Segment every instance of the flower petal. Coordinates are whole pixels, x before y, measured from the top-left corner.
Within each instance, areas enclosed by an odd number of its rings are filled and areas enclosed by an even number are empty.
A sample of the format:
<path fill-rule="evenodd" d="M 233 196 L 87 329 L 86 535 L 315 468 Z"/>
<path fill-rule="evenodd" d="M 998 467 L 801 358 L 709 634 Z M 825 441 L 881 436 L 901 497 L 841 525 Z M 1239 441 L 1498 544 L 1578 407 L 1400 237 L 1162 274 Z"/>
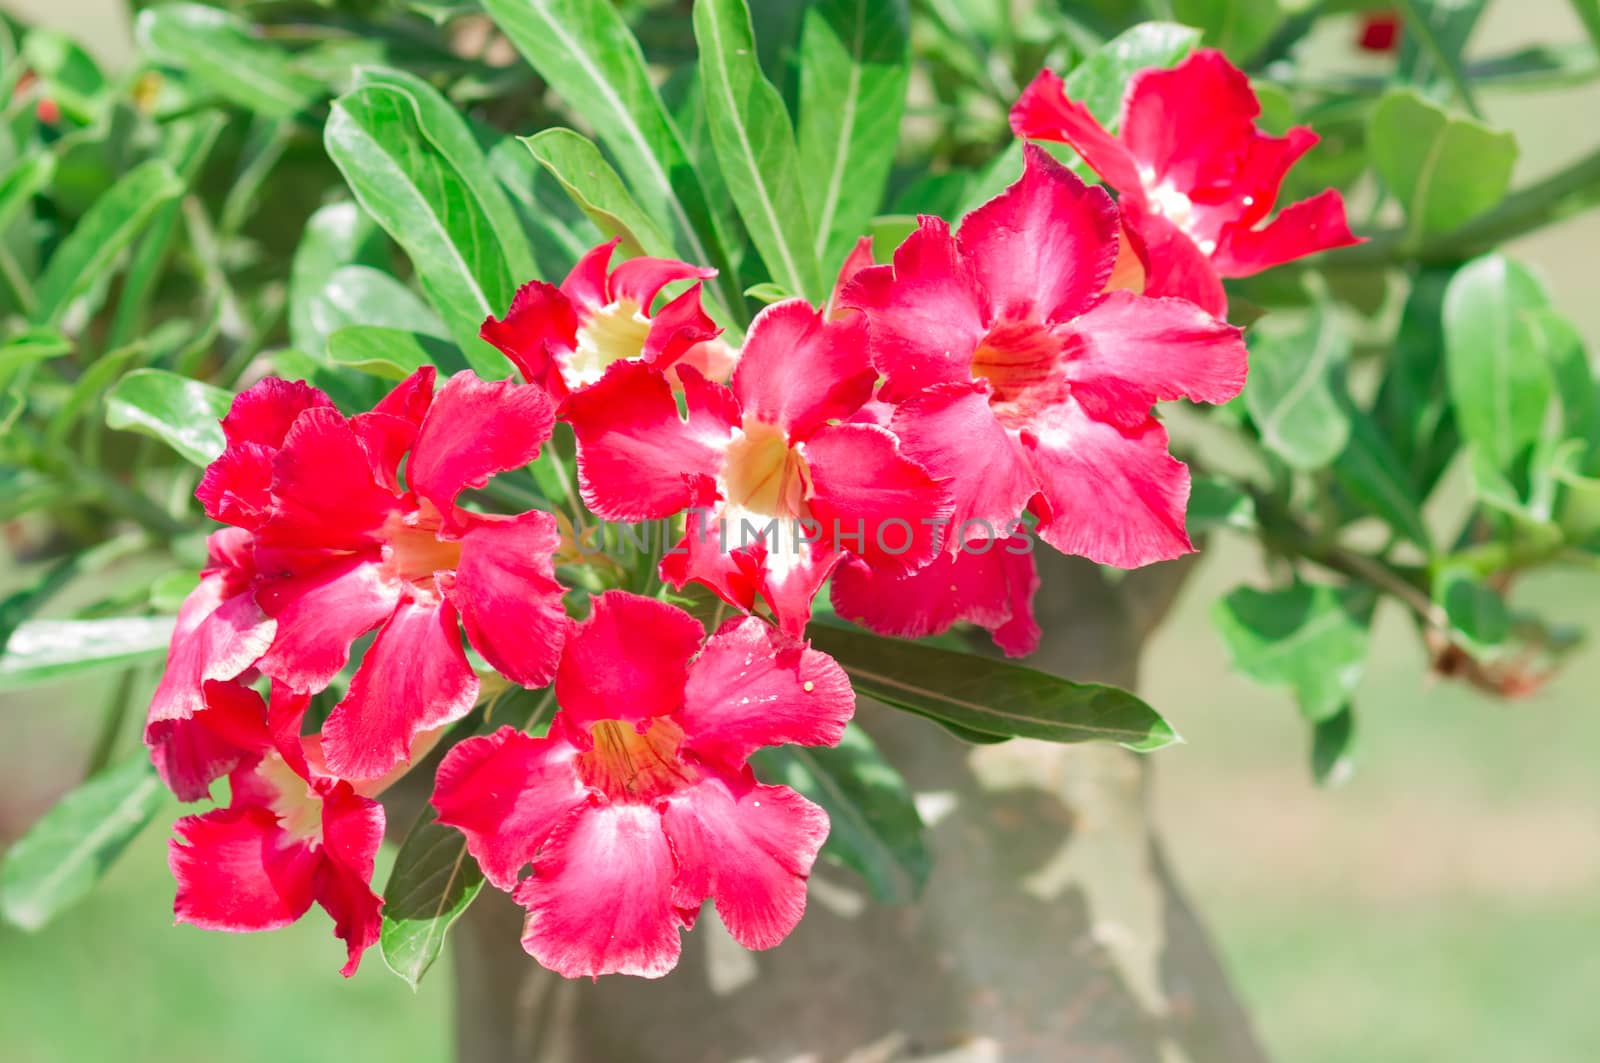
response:
<path fill-rule="evenodd" d="M 191 802 L 207 798 L 212 782 L 233 771 L 252 754 L 225 740 L 204 723 L 205 715 L 171 720 L 153 729 L 155 734 L 146 736 L 153 764 L 162 780 L 180 801 Z"/>
<path fill-rule="evenodd" d="M 682 705 L 689 661 L 700 648 L 704 633 L 700 623 L 680 608 L 655 599 L 613 589 L 592 598 L 592 611 L 588 619 L 573 625 L 562 654 L 555 685 L 557 700 L 569 721 L 585 727 L 598 720 L 621 719 L 636 722 L 675 711 Z"/>
<path fill-rule="evenodd" d="M 410 601 L 401 603 L 379 633 L 353 677 L 346 697 L 336 706 L 322 727 L 323 749 L 328 771 L 344 780 L 380 777 L 408 758 L 415 736 L 459 719 L 473 708 L 479 685 L 461 647 L 456 610 L 448 601 L 433 603 Z"/>
<path fill-rule="evenodd" d="M 779 944 L 798 923 L 805 909 L 807 877 L 830 827 L 827 813 L 787 787 L 757 785 L 748 773 L 729 779 L 713 776 L 666 798 L 662 821 L 679 867 L 673 887 L 674 903 L 681 908 L 696 908 L 707 896 L 714 898 L 719 916 L 733 937 L 748 949 L 765 949 Z"/>
<path fill-rule="evenodd" d="M 620 973 L 656 979 L 675 967 L 680 951 L 679 929 L 683 921 L 672 903 L 673 858 L 657 812 L 649 805 L 619 804 L 582 808 L 563 821 L 549 838 L 534 865 L 534 875 L 521 883 L 514 896 L 529 912 L 522 941 L 525 949 L 544 966 L 570 979 Z"/>
<path fill-rule="evenodd" d="M 511 519 L 470 515 L 460 539 L 460 558 L 453 573 L 440 573 L 438 586 L 460 611 L 469 641 L 495 669 L 525 687 L 545 687 L 554 676 L 568 624 L 562 601 L 564 589 L 554 576 L 552 555 L 561 543 L 556 521 L 550 514 L 534 510 Z"/>
<path fill-rule="evenodd" d="M 581 257 L 558 288 L 573 304 L 580 319 L 600 309 L 612 301 L 608 281 L 609 264 L 615 250 L 622 240 L 619 236 L 591 249 Z"/>
<path fill-rule="evenodd" d="M 1065 553 L 1081 555 L 1102 564 L 1128 569 L 1177 557 L 1193 550 L 1185 529 L 1185 508 L 1189 490 L 1189 470 L 1168 453 L 1167 432 L 1157 420 L 1148 417 L 1140 426 L 1120 426 L 1093 419 L 1073 402 L 1053 407 L 1022 439 L 1040 479 L 1045 507 L 1037 531 L 1044 540 Z"/>
<path fill-rule="evenodd" d="M 695 266 L 678 260 L 645 256 L 640 256 L 622 262 L 611 272 L 608 283 L 608 293 L 611 301 L 626 299 L 633 301 L 646 314 L 663 287 L 676 281 L 692 279 L 705 280 L 713 278 L 718 274 L 715 269 Z"/>
<path fill-rule="evenodd" d="M 986 292 L 993 318 L 1017 322 L 1061 320 L 1079 311 L 1091 298 L 1105 288 L 1117 256 L 1118 228 L 1116 208 L 1103 188 L 1089 187 L 1037 145 L 1024 147 L 1025 166 L 1022 177 L 1000 194 L 964 217 L 956 238 L 958 247 Z"/>
<path fill-rule="evenodd" d="M 314 881 L 322 858 L 305 842 L 293 838 L 279 828 L 276 814 L 265 808 L 243 806 L 178 819 L 169 845 L 169 866 L 177 882 L 176 921 L 212 930 L 237 931 L 271 930 L 292 924 L 307 911 L 313 901 Z"/>
<path fill-rule="evenodd" d="M 1159 180 L 1170 181 L 1175 190 L 1195 199 L 1223 194 L 1256 135 L 1254 121 L 1261 109 L 1245 75 L 1215 49 L 1200 49 L 1171 69 L 1152 68 L 1139 72 L 1129 81 L 1120 136 L 1132 155 Z"/>
<path fill-rule="evenodd" d="M 1124 224 L 1143 250 L 1142 260 L 1145 267 L 1143 294 L 1154 297 L 1170 297 L 1188 300 L 1214 316 L 1226 319 L 1227 297 L 1219 274 L 1213 262 L 1190 237 L 1163 215 L 1126 200 L 1121 203 Z"/>
<path fill-rule="evenodd" d="M 729 765 L 740 765 L 758 748 L 788 744 L 836 746 L 855 707 L 855 696 L 845 672 L 831 657 L 751 616 L 727 621 L 709 640 L 690 668 L 683 706 L 676 718 L 684 729 L 686 746 L 706 760 Z"/>
<path fill-rule="evenodd" d="M 1120 141 L 1105 129 L 1083 104 L 1067 98 L 1064 82 L 1050 70 L 1041 70 L 1010 111 L 1010 126 L 1018 137 L 1068 144 L 1082 157 L 1088 166 L 1122 197 L 1143 197 L 1137 161 Z"/>
<path fill-rule="evenodd" d="M 261 671 L 299 691 L 319 691 L 327 687 L 348 662 L 352 642 L 383 622 L 393 613 L 400 596 L 396 586 L 383 578 L 375 551 L 337 559 L 295 575 L 260 582 L 257 593 L 263 609 L 276 622 L 276 634 L 257 666 Z"/>
<path fill-rule="evenodd" d="M 275 377 L 266 377 L 234 397 L 228 413 L 221 422 L 228 444 L 254 443 L 274 449 L 281 446 L 290 428 L 302 411 L 317 407 L 333 407 L 334 403 L 325 393 L 304 381 L 291 381 Z"/>
<path fill-rule="evenodd" d="M 480 329 L 480 337 L 500 350 L 514 364 L 528 383 L 544 387 L 557 399 L 565 396 L 565 386 L 559 370 L 558 352 L 570 352 L 577 347 L 578 316 L 571 301 L 554 285 L 535 280 L 519 288 L 504 318 L 487 317 Z"/>
<path fill-rule="evenodd" d="M 372 544 L 374 534 L 399 507 L 399 499 L 377 483 L 367 452 L 346 419 L 334 409 L 317 407 L 304 412 L 294 423 L 273 461 L 273 512 L 260 531 L 260 544 L 273 549 L 350 550 Z"/>
<path fill-rule="evenodd" d="M 652 317 L 642 351 L 643 360 L 660 368 L 672 365 L 697 345 L 715 339 L 722 331 L 702 308 L 700 288 L 697 284 L 667 303 Z M 623 265 L 632 265 L 633 260 Z"/>
<path fill-rule="evenodd" d="M 182 603 L 169 647 L 166 668 L 153 696 L 147 720 L 147 742 L 157 739 L 160 725 L 170 721 L 190 718 L 205 708 L 205 683 L 210 680 L 233 680 L 257 663 L 274 638 L 276 623 L 265 615 L 252 594 L 235 588 L 232 576 L 223 570 L 207 574 Z"/>
<path fill-rule="evenodd" d="M 822 527 L 822 541 L 839 550 L 850 552 L 881 568 L 905 571 L 921 567 L 938 552 L 938 526 L 948 522 L 953 511 L 950 490 L 902 452 L 892 432 L 872 424 L 827 425 L 802 445 L 813 483 L 810 511 Z"/>
<path fill-rule="evenodd" d="M 859 238 L 843 262 L 823 313 L 830 320 L 835 320 L 851 311 L 841 303 L 841 296 L 848 283 L 860 272 L 874 264 L 873 249 L 873 240 L 870 234 Z"/>
<path fill-rule="evenodd" d="M 510 891 L 556 825 L 586 800 L 588 793 L 573 764 L 578 751 L 568 738 L 564 717 L 558 715 L 547 738 L 538 739 L 507 725 L 490 735 L 468 738 L 451 748 L 440 765 L 431 801 L 441 823 L 458 828 L 466 838 L 467 849 L 490 882 L 500 889 Z"/>
<path fill-rule="evenodd" d="M 702 501 L 709 481 L 721 468 L 724 451 L 740 421 L 738 406 L 728 389 L 708 383 L 692 370 L 680 367 L 688 420 L 680 418 L 670 384 L 660 372 L 642 362 L 613 363 L 601 380 L 570 399 L 562 415 L 575 429 L 580 487 L 585 503 L 603 519 L 628 522 L 664 518 Z"/>
<path fill-rule="evenodd" d="M 793 439 L 802 439 L 829 420 L 846 418 L 870 398 L 876 375 L 869 357 L 867 322 L 857 315 L 829 323 L 803 299 L 791 299 L 766 306 L 751 323 L 731 384 L 745 414 L 785 430 Z"/>
<path fill-rule="evenodd" d="M 1235 227 L 1225 229 L 1213 261 L 1222 276 L 1237 277 L 1248 276 L 1287 262 L 1327 250 L 1362 243 L 1350 231 L 1341 194 L 1338 190 L 1328 189 L 1308 199 L 1286 207 L 1269 224 L 1258 230 Z"/>
<path fill-rule="evenodd" d="M 409 487 L 445 512 L 463 490 L 481 488 L 497 473 L 522 467 L 538 456 L 541 446 L 550 437 L 555 419 L 553 405 L 540 387 L 508 381 L 485 382 L 466 370 L 452 375 L 439 390 L 426 417 L 405 471 Z"/>
<path fill-rule="evenodd" d="M 363 952 L 379 941 L 383 900 L 370 887 L 377 852 L 382 842 L 385 823 L 384 807 L 378 802 L 356 795 L 347 783 L 339 783 L 323 799 L 322 841 L 325 857 L 313 888 L 317 901 L 335 921 L 335 935 L 347 944 L 347 961 L 340 972 L 348 978 L 358 969 Z"/>

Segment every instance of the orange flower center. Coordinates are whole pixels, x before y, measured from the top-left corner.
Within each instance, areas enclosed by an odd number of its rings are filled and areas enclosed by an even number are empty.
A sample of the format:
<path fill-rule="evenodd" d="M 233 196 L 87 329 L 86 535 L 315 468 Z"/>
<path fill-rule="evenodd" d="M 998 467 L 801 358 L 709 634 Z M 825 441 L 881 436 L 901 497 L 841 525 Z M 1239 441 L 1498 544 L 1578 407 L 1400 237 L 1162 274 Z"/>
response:
<path fill-rule="evenodd" d="M 672 792 L 694 781 L 679 752 L 684 735 L 682 728 L 668 717 L 656 717 L 647 721 L 643 730 L 622 720 L 607 720 L 594 723 L 590 729 L 593 748 L 578 757 L 579 772 L 584 781 L 614 798 L 649 801 Z"/>
<path fill-rule="evenodd" d="M 408 582 L 415 590 L 430 594 L 437 594 L 435 574 L 442 571 L 453 571 L 459 563 L 461 551 L 460 542 L 439 537 L 443 519 L 433 505 L 422 499 L 418 508 L 410 513 L 392 515 L 383 532 L 385 542 L 383 553 L 386 575 Z"/>
<path fill-rule="evenodd" d="M 1016 427 L 1030 418 L 1037 410 L 1065 394 L 1067 385 L 1061 370 L 1063 344 L 1042 325 L 1035 322 L 1001 322 L 993 326 L 980 344 L 971 361 L 970 370 L 973 378 L 985 380 L 990 386 L 989 402 L 999 420 L 1008 427 Z"/>
<path fill-rule="evenodd" d="M 620 299 L 605 306 L 590 316 L 577 330 L 577 347 L 567 360 L 565 375 L 569 386 L 582 387 L 598 381 L 610 365 L 618 361 L 641 358 L 652 323 L 637 303 L 628 299 Z"/>
<path fill-rule="evenodd" d="M 796 448 L 791 447 L 783 430 L 761 422 L 747 422 L 728 448 L 723 476 L 725 496 L 730 507 L 760 516 L 800 518 L 808 514 L 807 499 L 811 492 L 811 477 L 808 463 Z"/>

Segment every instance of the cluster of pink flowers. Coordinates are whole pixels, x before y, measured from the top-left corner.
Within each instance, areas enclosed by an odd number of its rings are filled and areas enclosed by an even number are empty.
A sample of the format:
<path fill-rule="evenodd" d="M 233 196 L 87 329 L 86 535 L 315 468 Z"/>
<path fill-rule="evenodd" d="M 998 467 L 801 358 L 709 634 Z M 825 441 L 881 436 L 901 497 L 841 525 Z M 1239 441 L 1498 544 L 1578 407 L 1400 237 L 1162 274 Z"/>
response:
<path fill-rule="evenodd" d="M 227 444 L 196 492 L 217 530 L 200 584 L 183 606 L 145 733 L 157 769 L 180 798 L 200 800 L 223 775 L 231 782 L 228 807 L 180 819 L 171 852 L 180 921 L 235 931 L 283 926 L 319 902 L 348 947 L 347 975 L 379 935 L 382 902 L 369 883 L 385 820 L 376 798 L 478 703 L 480 670 L 532 689 L 552 684 L 559 709 L 543 738 L 510 727 L 456 743 L 439 766 L 432 801 L 440 822 L 458 828 L 488 880 L 527 908 L 526 950 L 565 975 L 665 974 L 706 899 L 746 947 L 774 946 L 802 916 L 806 878 L 827 832 L 827 815 L 793 791 L 757 781 L 746 760 L 764 745 L 838 743 L 855 702 L 843 669 L 803 641 L 817 592 L 828 582 L 837 613 L 876 632 L 918 638 L 972 622 L 1014 656 L 1038 645 L 1032 536 L 1062 551 L 1127 569 L 1190 551 L 1184 523 L 1189 481 L 1151 407 L 1174 398 L 1221 404 L 1240 392 L 1247 365 L 1241 334 L 1226 322 L 1221 280 L 1351 240 L 1335 191 L 1291 207 L 1263 226 L 1285 172 L 1315 138 L 1301 129 L 1280 140 L 1259 134 L 1249 84 L 1216 53 L 1201 52 L 1176 69 L 1137 76 L 1114 139 L 1045 72 L 1018 102 L 1013 121 L 1022 136 L 1070 142 L 1121 196 L 1087 185 L 1034 144 L 1018 182 L 959 222 L 924 217 L 887 264 L 874 264 L 867 240 L 850 256 L 825 307 L 792 298 L 761 310 L 735 353 L 699 301 L 706 268 L 644 257 L 611 266 L 616 241 L 587 253 L 559 287 L 533 280 L 481 335 L 506 354 L 526 383 L 417 371 L 369 411 L 346 416 L 317 388 L 270 378 L 239 395 L 223 423 Z M 560 420 L 573 429 L 582 501 L 607 522 L 673 521 L 683 540 L 659 560 L 665 586 L 706 588 L 736 612 L 711 634 L 676 604 L 615 590 L 590 596 L 585 620 L 569 618 L 556 566 L 582 554 L 549 512 L 484 513 L 481 488 L 534 460 Z M 327 693 L 349 669 L 354 642 L 375 631 L 337 700 Z"/>

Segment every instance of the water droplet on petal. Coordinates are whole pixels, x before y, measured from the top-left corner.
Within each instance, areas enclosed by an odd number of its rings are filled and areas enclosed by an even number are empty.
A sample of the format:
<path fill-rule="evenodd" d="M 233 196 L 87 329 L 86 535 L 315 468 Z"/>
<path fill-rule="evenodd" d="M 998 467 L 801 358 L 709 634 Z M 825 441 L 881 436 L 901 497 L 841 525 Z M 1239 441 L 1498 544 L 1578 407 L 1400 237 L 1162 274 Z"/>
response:
<path fill-rule="evenodd" d="M 808 680 L 803 683 L 803 690 L 808 693 L 815 691 L 815 685 L 813 681 Z"/>

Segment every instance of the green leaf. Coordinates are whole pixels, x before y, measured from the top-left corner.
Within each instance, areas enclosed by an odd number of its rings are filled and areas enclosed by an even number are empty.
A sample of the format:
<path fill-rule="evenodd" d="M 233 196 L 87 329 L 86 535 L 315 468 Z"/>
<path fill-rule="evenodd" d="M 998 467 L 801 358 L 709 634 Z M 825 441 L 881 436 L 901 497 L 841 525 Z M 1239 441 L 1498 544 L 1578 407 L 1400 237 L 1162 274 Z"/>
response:
<path fill-rule="evenodd" d="M 385 964 L 415 989 L 440 954 L 449 929 L 481 891 L 484 879 L 474 859 L 467 853 L 465 837 L 459 830 L 435 822 L 433 809 L 425 807 L 402 843 L 384 891 L 380 944 Z"/>
<path fill-rule="evenodd" d="M 1477 579 L 1475 573 L 1467 566 L 1446 566 L 1436 573 L 1433 583 L 1433 598 L 1441 606 L 1450 625 L 1452 639 L 1475 658 L 1489 655 L 1503 645 L 1511 632 L 1511 616 L 1504 600 L 1499 594 Z"/>
<path fill-rule="evenodd" d="M 314 330 L 325 338 L 317 353 L 325 351 L 328 338 L 335 332 L 354 325 L 378 325 L 408 330 L 440 338 L 450 333 L 430 307 L 399 279 L 378 269 L 362 265 L 347 265 L 334 270 L 309 304 L 309 318 Z"/>
<path fill-rule="evenodd" d="M 183 183 L 166 161 L 152 159 L 131 169 L 93 203 L 52 256 L 36 287 L 36 306 L 31 316 L 34 324 L 57 324 L 75 298 L 101 279 L 119 253 L 133 240 L 163 204 L 183 193 Z"/>
<path fill-rule="evenodd" d="M 1462 435 L 1489 467 L 1509 475 L 1540 439 L 1545 416 L 1553 398 L 1549 369 L 1534 351 L 1537 337 L 1527 312 L 1541 309 L 1549 302 L 1540 284 L 1527 270 L 1498 253 L 1474 260 L 1458 272 L 1447 288 L 1443 313 L 1448 388 Z"/>
<path fill-rule="evenodd" d="M 30 200 L 48 185 L 54 175 L 56 167 L 56 155 L 46 152 L 38 152 L 24 157 L 11 167 L 0 180 L 0 232 L 8 227 Z"/>
<path fill-rule="evenodd" d="M 320 82 L 298 71 L 287 53 L 255 36 L 251 24 L 215 7 L 197 4 L 165 4 L 142 11 L 135 23 L 136 34 L 145 54 L 161 64 L 183 70 L 212 92 L 246 109 L 276 118 L 289 118 L 303 110 L 323 92 Z"/>
<path fill-rule="evenodd" d="M 55 328 L 39 328 L 27 330 L 12 336 L 0 348 L 0 378 L 24 366 L 51 359 L 70 353 L 73 349 L 72 343 Z"/>
<path fill-rule="evenodd" d="M 289 283 L 289 331 L 291 342 L 298 349 L 309 352 L 322 352 L 326 346 L 327 335 L 313 324 L 312 304 L 337 269 L 352 264 L 377 265 L 379 227 L 353 202 L 338 202 L 321 207 L 311 215 L 293 255 Z"/>
<path fill-rule="evenodd" d="M 421 130 L 435 149 L 442 154 L 462 177 L 490 224 L 514 280 L 525 281 L 534 277 L 537 272 L 530 244 L 504 190 L 496 179 L 487 157 L 466 121 L 451 103 L 426 81 L 407 72 L 385 68 L 367 67 L 356 70 L 357 87 L 382 86 L 406 93 L 415 105 Z"/>
<path fill-rule="evenodd" d="M 173 617 L 128 617 L 90 620 L 30 620 L 18 626 L 0 654 L 0 692 L 74 676 L 92 670 L 159 658 L 166 651 L 174 623 Z"/>
<path fill-rule="evenodd" d="M 1106 685 L 1078 683 L 1014 664 L 818 624 L 810 632 L 814 647 L 834 657 L 847 671 L 857 692 L 889 705 L 979 734 L 1033 738 L 1055 742 L 1110 741 L 1138 751 L 1152 751 L 1178 740 L 1174 731 L 1155 711 L 1131 693 Z"/>
<path fill-rule="evenodd" d="M 89 125 L 103 120 L 112 103 L 112 95 L 106 91 L 107 85 L 105 76 L 89 52 L 65 34 L 43 28 L 33 28 L 26 33 L 20 58 L 24 66 L 39 77 L 43 94 L 57 103 L 68 117 L 81 124 Z"/>
<path fill-rule="evenodd" d="M 488 156 L 491 168 L 506 191 L 532 245 L 537 267 L 535 275 L 551 278 L 563 277 L 583 254 L 600 241 L 597 233 L 552 175 L 538 161 L 519 138 L 497 136 Z"/>
<path fill-rule="evenodd" d="M 1243 531 L 1253 531 L 1257 525 L 1256 511 L 1253 498 L 1238 486 L 1220 478 L 1211 476 L 1196 476 L 1193 481 L 1186 511 L 1187 532 L 1193 537 L 1216 529 L 1227 528 Z"/>
<path fill-rule="evenodd" d="M 762 780 L 789 786 L 824 808 L 832 825 L 821 855 L 860 873 L 876 900 L 891 904 L 911 903 L 920 895 L 931 866 L 921 821 L 908 786 L 860 727 L 851 723 L 837 748 L 786 746 L 758 751 L 752 759 Z"/>
<path fill-rule="evenodd" d="M 43 927 L 53 916 L 85 897 L 136 835 L 147 825 L 164 800 L 164 788 L 142 749 L 132 759 L 96 775 L 63 797 L 6 853 L 0 869 L 0 912 L 10 923 L 30 931 Z"/>
<path fill-rule="evenodd" d="M 800 110 L 797 137 L 799 167 L 815 225 L 813 245 L 816 256 L 827 266 L 841 261 L 878 211 L 896 148 L 910 69 L 910 18 L 905 0 L 822 0 L 805 8 L 799 55 Z"/>
<path fill-rule="evenodd" d="M 1205 44 L 1223 51 L 1240 64 L 1252 57 L 1266 44 L 1285 15 L 1277 0 L 1171 0 L 1172 16 L 1183 23 L 1203 29 Z"/>
<path fill-rule="evenodd" d="M 1523 312 L 1523 322 L 1549 369 L 1556 397 L 1562 412 L 1560 431 L 1564 438 L 1589 443 L 1591 450 L 1600 449 L 1600 395 L 1597 391 L 1596 380 L 1582 336 L 1570 320 L 1552 308 L 1537 308 Z"/>
<path fill-rule="evenodd" d="M 1348 442 L 1332 466 L 1334 477 L 1342 489 L 1365 510 L 1381 518 L 1397 533 L 1405 537 L 1426 551 L 1431 551 L 1431 536 L 1422 515 L 1419 499 L 1414 496 L 1411 486 L 1403 477 L 1403 463 L 1390 446 L 1373 419 L 1360 410 L 1347 408 L 1345 413 L 1351 428 Z"/>
<path fill-rule="evenodd" d="M 1317 310 L 1309 316 L 1305 329 L 1292 335 L 1274 335 L 1258 328 L 1249 336 L 1250 372 L 1244 392 L 1245 404 L 1264 444 L 1291 466 L 1300 469 L 1317 469 L 1333 461 L 1345 447 L 1350 433 L 1349 419 L 1340 398 L 1342 375 L 1350 354 L 1350 341 L 1331 315 Z"/>
<path fill-rule="evenodd" d="M 1300 582 L 1282 589 L 1266 591 L 1240 586 L 1217 602 L 1212 615 L 1238 671 L 1263 684 L 1290 686 L 1303 714 L 1314 722 L 1336 715 L 1359 683 L 1365 666 L 1374 596 L 1362 587 L 1343 588 Z"/>
<path fill-rule="evenodd" d="M 594 128 L 612 154 L 650 216 L 666 220 L 678 258 L 718 269 L 725 302 L 737 305 L 737 282 L 701 181 L 656 90 L 638 43 L 615 5 L 588 0 L 485 0 L 484 9 L 537 72 L 580 117 Z"/>
<path fill-rule="evenodd" d="M 355 368 L 390 380 L 403 380 L 423 365 L 434 365 L 447 375 L 465 368 L 462 358 L 454 346 L 437 338 L 416 332 L 370 325 L 356 325 L 343 328 L 329 336 L 328 349 L 331 362 Z"/>
<path fill-rule="evenodd" d="M 420 124 L 416 103 L 409 95 L 386 87 L 370 86 L 336 98 L 324 134 L 326 149 L 363 207 L 408 254 L 421 285 L 474 370 L 489 379 L 504 376 L 510 368 L 504 357 L 476 335 L 485 317 L 502 314 L 510 304 L 515 287 L 489 221 L 464 175 L 428 142 Z"/>
<path fill-rule="evenodd" d="M 744 295 L 764 304 L 770 304 L 794 297 L 794 293 L 790 292 L 781 286 L 770 282 L 763 282 L 746 289 Z"/>
<path fill-rule="evenodd" d="M 1355 718 L 1352 708 L 1347 704 L 1336 713 L 1314 724 L 1310 760 L 1313 777 L 1319 786 L 1338 786 L 1347 780 L 1353 771 L 1353 752 L 1356 735 Z"/>
<path fill-rule="evenodd" d="M 1418 497 L 1426 498 L 1461 445 L 1447 391 L 1442 310 L 1445 294 L 1454 269 L 1424 269 L 1415 276 L 1390 355 L 1385 361 L 1385 375 L 1372 411 L 1380 431 L 1398 457 L 1397 470 Z"/>
<path fill-rule="evenodd" d="M 221 454 L 226 444 L 219 421 L 228 411 L 232 398 L 227 391 L 160 369 L 140 369 L 129 373 L 116 383 L 106 398 L 106 422 L 109 427 L 134 431 L 162 440 L 192 463 L 204 467 Z"/>
<path fill-rule="evenodd" d="M 743 0 L 695 0 L 693 20 L 699 52 L 699 69 L 712 140 L 727 188 L 773 281 L 818 302 L 827 295 L 811 238 L 814 231 L 806 207 L 799 158 L 786 108 L 779 93 L 765 78 L 757 61 L 748 8 Z"/>
<path fill-rule="evenodd" d="M 1144 22 L 1114 37 L 1072 69 L 1064 79 L 1068 97 L 1081 103 L 1109 130 L 1114 131 L 1119 123 L 1121 106 L 1130 78 L 1141 69 L 1171 67 L 1187 57 L 1200 44 L 1201 32 L 1191 27 L 1170 22 Z"/>
<path fill-rule="evenodd" d="M 620 178 L 593 143 L 574 131 L 557 127 L 522 139 L 531 154 L 561 185 L 574 202 L 606 237 L 622 237 L 622 251 L 631 256 L 645 254 L 668 258 L 676 253 L 672 243 L 643 209 L 635 202 Z"/>
<path fill-rule="evenodd" d="M 1495 131 L 1477 120 L 1448 113 L 1410 89 L 1393 89 L 1380 100 L 1369 120 L 1368 141 L 1374 166 L 1405 209 L 1412 238 L 1450 231 L 1500 202 L 1505 195 L 1517 155 L 1516 139 L 1509 133 Z"/>

